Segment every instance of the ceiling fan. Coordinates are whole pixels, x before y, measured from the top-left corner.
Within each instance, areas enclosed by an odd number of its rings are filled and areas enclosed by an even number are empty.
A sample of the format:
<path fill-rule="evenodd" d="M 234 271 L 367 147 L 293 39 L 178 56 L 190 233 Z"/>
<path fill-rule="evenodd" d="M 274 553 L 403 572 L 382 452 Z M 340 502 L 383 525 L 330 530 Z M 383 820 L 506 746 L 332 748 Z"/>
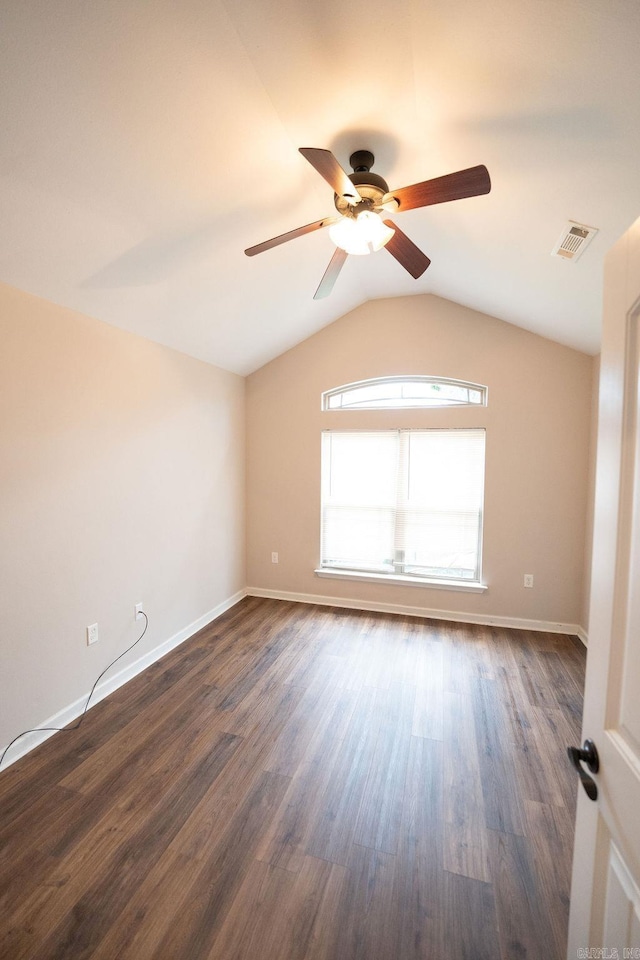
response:
<path fill-rule="evenodd" d="M 244 250 L 248 257 L 327 226 L 336 249 L 313 297 L 319 299 L 330 294 L 348 254 L 367 254 L 385 248 L 415 279 L 419 278 L 431 263 L 430 259 L 385 215 L 435 204 L 489 193 L 491 188 L 489 173 L 483 164 L 392 191 L 381 176 L 370 172 L 375 157 L 368 149 L 353 152 L 349 160 L 354 172 L 348 176 L 330 150 L 315 148 L 298 148 L 300 152 L 334 190 L 334 203 L 339 216 L 327 217 L 285 233 Z"/>

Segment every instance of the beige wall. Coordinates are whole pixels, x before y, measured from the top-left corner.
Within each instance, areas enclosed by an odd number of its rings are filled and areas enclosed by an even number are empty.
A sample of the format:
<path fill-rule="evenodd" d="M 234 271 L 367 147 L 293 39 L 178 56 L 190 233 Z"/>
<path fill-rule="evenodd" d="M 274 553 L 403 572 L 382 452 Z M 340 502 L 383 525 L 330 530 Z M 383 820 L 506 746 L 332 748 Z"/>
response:
<path fill-rule="evenodd" d="M 586 519 L 584 583 L 580 624 L 583 628 L 588 639 L 589 628 L 591 593 L 591 576 L 595 496 L 595 477 L 596 471 L 599 395 L 600 356 L 593 357 L 591 422 L 587 495 L 587 515 Z"/>
<path fill-rule="evenodd" d="M 327 596 L 469 614 L 579 624 L 582 615 L 593 358 L 451 302 L 426 296 L 368 302 L 254 373 L 247 379 L 247 581 L 250 589 Z M 324 428 L 380 426 L 487 426 L 484 577 L 489 589 L 482 595 L 425 588 L 318 579 L 313 572 L 319 561 L 320 469 L 320 432 Z M 392 374 L 430 374 L 479 382 L 489 386 L 489 405 L 485 410 L 447 409 L 424 411 L 320 412 L 320 392 L 347 382 Z M 523 588 L 523 573 L 534 573 L 534 590 Z M 270 563 L 271 551 L 279 551 L 279 564 Z"/>
<path fill-rule="evenodd" d="M 149 652 L 244 588 L 244 379 L 5 286 L 0 289 L 0 746 L 26 728 L 39 723 L 86 693 L 99 672 L 139 634 L 140 624 L 134 621 L 134 603 L 143 601 L 150 618 L 149 630 L 134 656 Z M 90 648 L 86 646 L 85 626 L 97 621 L 101 640 Z"/>

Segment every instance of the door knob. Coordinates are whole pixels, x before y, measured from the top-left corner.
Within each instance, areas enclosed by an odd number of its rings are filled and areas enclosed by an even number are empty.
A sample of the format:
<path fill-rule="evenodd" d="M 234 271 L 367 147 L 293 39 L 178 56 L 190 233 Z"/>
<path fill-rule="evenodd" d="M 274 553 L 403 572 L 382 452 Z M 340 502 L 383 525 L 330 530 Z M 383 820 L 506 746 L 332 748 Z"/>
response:
<path fill-rule="evenodd" d="M 575 747 L 571 746 L 567 747 L 567 753 L 571 762 L 579 774 L 582 785 L 589 798 L 594 801 L 597 800 L 598 792 L 597 785 L 591 776 L 587 773 L 582 765 L 584 763 L 592 773 L 597 773 L 599 769 L 599 756 L 594 742 L 590 739 L 586 739 L 582 748 Z"/>

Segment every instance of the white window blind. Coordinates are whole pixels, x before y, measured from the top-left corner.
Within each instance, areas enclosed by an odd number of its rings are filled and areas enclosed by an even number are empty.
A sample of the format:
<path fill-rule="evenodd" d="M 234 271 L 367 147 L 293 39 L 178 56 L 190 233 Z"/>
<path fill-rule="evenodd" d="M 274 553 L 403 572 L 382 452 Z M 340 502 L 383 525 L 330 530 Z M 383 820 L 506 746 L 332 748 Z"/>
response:
<path fill-rule="evenodd" d="M 461 430 L 426 430 L 354 431 L 327 431 L 323 433 L 321 567 L 434 579 L 480 580 L 484 470 L 485 431 L 481 429 Z"/>

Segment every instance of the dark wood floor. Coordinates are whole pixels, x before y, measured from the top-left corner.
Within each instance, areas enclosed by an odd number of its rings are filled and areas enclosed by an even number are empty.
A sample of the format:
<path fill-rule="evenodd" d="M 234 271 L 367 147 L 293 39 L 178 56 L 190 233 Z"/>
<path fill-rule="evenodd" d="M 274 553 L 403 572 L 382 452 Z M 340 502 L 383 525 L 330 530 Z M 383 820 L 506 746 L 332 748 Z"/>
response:
<path fill-rule="evenodd" d="M 565 745 L 579 742 L 584 650 L 576 638 L 333 609 L 250 598 L 90 711 L 78 732 L 58 735 L 0 774 L 0 957 L 4 960 L 148 960 L 515 960 L 564 958 L 577 778 L 566 761 Z"/>

